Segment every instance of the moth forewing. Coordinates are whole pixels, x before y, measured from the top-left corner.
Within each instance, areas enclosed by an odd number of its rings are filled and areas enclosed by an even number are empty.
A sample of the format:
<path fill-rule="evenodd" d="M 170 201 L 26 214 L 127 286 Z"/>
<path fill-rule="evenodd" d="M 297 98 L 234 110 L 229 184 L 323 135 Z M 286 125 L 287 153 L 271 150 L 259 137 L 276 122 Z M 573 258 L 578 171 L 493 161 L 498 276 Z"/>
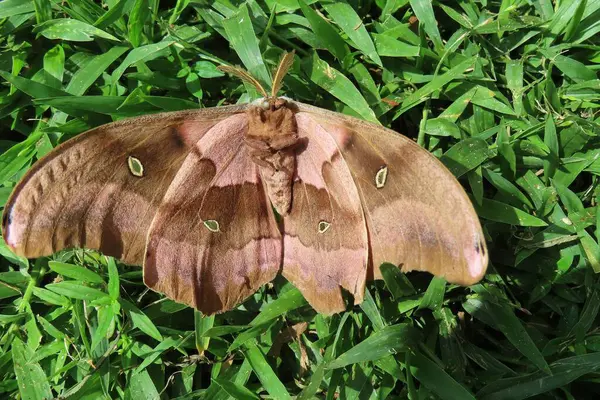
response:
<path fill-rule="evenodd" d="M 457 180 L 438 159 L 409 139 L 393 131 L 371 123 L 337 113 L 296 102 L 297 111 L 296 118 L 307 117 L 316 121 L 315 129 L 321 129 L 334 139 L 357 187 L 369 234 L 369 245 L 372 258 L 370 275 L 377 279 L 382 278 L 378 266 L 385 262 L 402 266 L 403 271 L 421 270 L 445 277 L 449 282 L 467 285 L 475 283 L 483 277 L 488 263 L 488 256 L 480 223 L 470 200 Z"/>

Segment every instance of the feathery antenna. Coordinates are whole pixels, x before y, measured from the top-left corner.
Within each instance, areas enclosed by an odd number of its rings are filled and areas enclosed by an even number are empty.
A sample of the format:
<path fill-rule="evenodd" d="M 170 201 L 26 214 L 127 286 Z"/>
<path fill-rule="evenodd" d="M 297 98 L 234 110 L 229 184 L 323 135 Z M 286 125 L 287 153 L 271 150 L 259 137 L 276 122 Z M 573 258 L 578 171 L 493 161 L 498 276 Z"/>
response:
<path fill-rule="evenodd" d="M 283 54 L 277 68 L 273 74 L 273 81 L 271 95 L 272 97 L 276 97 L 282 86 L 284 77 L 287 73 L 293 64 L 295 52 L 293 51 L 289 53 L 287 51 Z"/>
<path fill-rule="evenodd" d="M 258 80 L 251 75 L 245 70 L 239 67 L 225 66 L 218 66 L 217 68 L 221 71 L 233 75 L 250 84 L 253 86 L 266 98 L 269 96 Z"/>
<path fill-rule="evenodd" d="M 271 98 L 276 98 L 277 94 L 281 88 L 283 83 L 283 79 L 293 64 L 295 52 L 284 52 L 277 67 L 273 72 L 273 81 L 271 93 Z M 248 83 L 255 87 L 265 98 L 269 98 L 268 94 L 259 81 L 248 72 L 241 67 L 225 66 L 224 65 L 216 67 L 221 71 L 230 74 L 239 78 L 243 81 Z"/>

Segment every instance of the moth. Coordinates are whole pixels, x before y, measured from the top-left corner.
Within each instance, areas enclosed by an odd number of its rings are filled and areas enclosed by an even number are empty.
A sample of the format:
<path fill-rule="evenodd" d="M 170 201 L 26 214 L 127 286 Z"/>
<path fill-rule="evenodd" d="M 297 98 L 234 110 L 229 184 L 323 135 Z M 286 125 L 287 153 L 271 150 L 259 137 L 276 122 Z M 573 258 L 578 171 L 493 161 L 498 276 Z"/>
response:
<path fill-rule="evenodd" d="M 143 265 L 144 284 L 178 302 L 190 305 L 208 315 L 230 310 L 280 273 L 298 288 L 316 311 L 329 315 L 346 309 L 342 290 L 350 292 L 356 304 L 362 302 L 366 280 L 381 279 L 380 266 L 384 261 L 400 266 L 402 271 L 421 270 L 443 277 L 450 282 L 468 286 L 482 279 L 489 261 L 480 222 L 467 195 L 453 175 L 436 158 L 408 138 L 378 125 L 277 96 L 294 56 L 290 53 L 284 55 L 274 74 L 270 96 L 255 78 L 240 68 L 226 67 L 222 69 L 252 83 L 265 97 L 248 104 L 147 115 L 103 125 L 70 139 L 36 162 L 16 186 L 3 211 L 4 240 L 16 254 L 31 258 L 49 255 L 66 248 L 91 248 L 134 265 Z"/>

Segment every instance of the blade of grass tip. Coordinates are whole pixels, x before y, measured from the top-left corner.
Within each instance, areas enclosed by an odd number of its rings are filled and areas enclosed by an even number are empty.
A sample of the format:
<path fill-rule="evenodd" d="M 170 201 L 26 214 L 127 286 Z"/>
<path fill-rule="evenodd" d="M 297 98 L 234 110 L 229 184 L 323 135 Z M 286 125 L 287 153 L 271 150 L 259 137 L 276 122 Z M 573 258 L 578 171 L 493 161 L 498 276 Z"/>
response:
<path fill-rule="evenodd" d="M 305 387 L 297 398 L 297 400 L 307 400 L 314 399 L 319 388 L 323 380 L 325 372 L 325 362 L 323 361 L 315 368 L 311 377 L 309 384 Z"/>
<path fill-rule="evenodd" d="M 4 182 L 9 180 L 27 164 L 36 154 L 36 144 L 42 136 L 41 132 L 31 134 L 26 140 L 16 144 L 6 151 L 0 156 L 0 180 Z M 10 258 L 22 260 L 21 265 L 26 265 L 29 263 L 14 255 Z M 10 252 L 12 255 L 12 251 L 6 246 L 6 252 Z"/>
<path fill-rule="evenodd" d="M 340 385 L 340 398 L 351 400 L 358 400 L 362 398 L 366 398 L 366 395 L 374 392 L 370 377 L 372 376 L 373 366 L 369 364 L 356 364 L 352 370 L 352 374 L 349 373 L 342 385 Z"/>
<path fill-rule="evenodd" d="M 397 325 L 387 326 L 374 333 L 367 338 L 338 357 L 327 365 L 327 369 L 332 369 L 341 368 L 351 364 L 369 361 L 373 361 L 400 352 L 408 351 L 416 339 L 416 332 L 413 327 L 408 324 L 399 324 Z"/>
<path fill-rule="evenodd" d="M 501 202 L 485 198 L 483 198 L 481 204 L 477 203 L 473 198 L 473 205 L 478 215 L 482 218 L 489 220 L 517 226 L 523 226 L 540 227 L 549 225 L 545 221 L 517 208 Z"/>
<path fill-rule="evenodd" d="M 86 268 L 76 265 L 54 261 L 50 261 L 48 264 L 50 268 L 57 273 L 66 277 L 86 282 L 95 283 L 104 283 L 104 279 L 96 273 Z"/>
<path fill-rule="evenodd" d="M 507 198 L 507 201 L 520 207 L 524 205 L 533 210 L 534 207 L 530 200 L 512 183 L 501 174 L 492 171 L 487 168 L 483 168 L 483 175 L 489 183 L 490 182 L 501 193 Z"/>
<path fill-rule="evenodd" d="M 80 42 L 84 42 L 93 41 L 95 37 L 119 42 L 120 40 L 114 36 L 85 22 L 74 19 L 66 18 L 59 18 L 57 19 L 50 20 L 38 25 L 33 29 L 33 33 L 37 33 L 51 40 L 60 40 Z"/>
<path fill-rule="evenodd" d="M 411 374 L 422 384 L 441 398 L 445 400 L 464 400 L 469 399 L 476 400 L 472 393 L 459 383 L 435 363 L 419 353 L 415 353 L 411 355 Z"/>
<path fill-rule="evenodd" d="M 251 341 L 245 345 L 244 355 L 250 364 L 257 377 L 269 394 L 274 398 L 284 400 L 292 398 L 285 387 L 266 360 L 263 354 L 254 341 Z"/>
<path fill-rule="evenodd" d="M 395 114 L 393 119 L 397 118 L 405 112 L 424 101 L 434 92 L 439 90 L 448 83 L 455 79 L 462 77 L 467 70 L 473 67 L 478 57 L 472 57 L 463 61 L 443 74 L 437 76 L 424 86 L 419 89 L 406 98 L 402 103 L 400 109 Z"/>
<path fill-rule="evenodd" d="M 83 283 L 76 281 L 64 281 L 46 285 L 46 289 L 47 289 L 70 298 L 81 300 L 92 301 L 96 300 L 97 301 L 108 297 L 108 295 L 100 290 L 83 285 Z"/>
<path fill-rule="evenodd" d="M 472 192 L 473 198 L 476 203 L 481 206 L 483 201 L 484 190 L 483 188 L 482 167 L 478 166 L 467 173 L 468 182 Z"/>
<path fill-rule="evenodd" d="M 64 73 L 65 53 L 63 47 L 59 45 L 57 45 L 45 53 L 43 60 L 43 69 L 45 73 L 46 79 L 51 81 L 49 85 L 59 89 L 61 88 Z"/>
<path fill-rule="evenodd" d="M 33 292 L 34 295 L 41 300 L 50 304 L 65 308 L 68 308 L 70 305 L 70 301 L 66 297 L 53 292 L 43 288 L 34 287 Z"/>
<path fill-rule="evenodd" d="M 489 158 L 491 154 L 490 153 L 489 148 L 485 140 L 478 138 L 468 138 L 457 143 L 450 148 L 440 159 L 440 160 L 457 178 L 477 167 Z"/>
<path fill-rule="evenodd" d="M 477 398 L 489 400 L 518 400 L 533 397 L 550 391 L 554 389 L 558 389 L 566 386 L 583 375 L 595 372 L 600 368 L 600 353 L 595 352 L 562 359 L 554 362 L 550 365 L 551 377 L 540 371 L 533 373 L 495 381 L 482 388 L 477 394 Z"/>
<path fill-rule="evenodd" d="M 35 11 L 35 7 L 34 2 L 25 1 L 19 0 L 5 0 L 0 3 L 0 19 L 7 18 L 17 15 L 25 14 L 30 13 Z"/>
<path fill-rule="evenodd" d="M 98 323 L 95 331 L 92 337 L 91 348 L 92 353 L 103 339 L 107 337 L 107 334 L 111 324 L 115 316 L 112 305 L 107 305 L 109 306 L 97 307 L 97 317 Z"/>
<path fill-rule="evenodd" d="M 390 57 L 419 57 L 421 54 L 421 49 L 419 46 L 411 45 L 406 43 L 384 34 L 373 34 L 374 41 L 377 53 L 381 56 Z"/>
<path fill-rule="evenodd" d="M 196 347 L 199 353 L 199 354 L 203 354 L 204 351 L 207 350 L 210 342 L 210 338 L 203 335 L 208 330 L 214 326 L 215 315 L 209 316 L 204 316 L 198 311 L 194 309 L 195 329 L 195 339 Z"/>
<path fill-rule="evenodd" d="M 249 341 L 261 335 L 268 330 L 277 323 L 277 320 L 271 320 L 259 325 L 253 326 L 243 332 L 239 333 L 235 338 L 227 350 L 229 353 L 235 350 L 243 345 Z"/>
<path fill-rule="evenodd" d="M 133 400 L 156 399 L 160 399 L 160 395 L 154 383 L 147 370 L 140 371 L 142 372 L 132 374 L 130 379 L 126 384 L 126 397 L 127 397 Z"/>
<path fill-rule="evenodd" d="M 36 99 L 33 103 L 43 105 L 48 105 L 57 109 L 63 111 L 72 116 L 84 118 L 89 117 L 89 113 L 94 113 L 111 115 L 134 116 L 149 112 L 156 111 L 156 108 L 150 104 L 145 102 L 124 106 L 123 96 L 67 96 L 66 97 L 44 98 Z"/>
<path fill-rule="evenodd" d="M 443 307 L 438 310 L 433 312 L 434 318 L 438 324 L 439 344 L 442 360 L 446 370 L 454 377 L 464 377 L 467 362 L 463 350 L 462 345 L 457 338 L 458 332 L 458 319 L 448 307 Z"/>
<path fill-rule="evenodd" d="M 380 67 L 383 66 L 374 44 L 361 18 L 352 7 L 344 1 L 336 2 L 324 2 L 322 5 L 333 20 L 355 44 L 357 48 L 361 51 Z"/>
<path fill-rule="evenodd" d="M 249 379 L 252 372 L 252 368 L 248 360 L 244 359 L 237 372 L 233 381 L 235 383 L 242 386 L 245 386 Z"/>
<path fill-rule="evenodd" d="M 257 39 L 248 10 L 246 5 L 241 5 L 237 13 L 223 20 L 223 26 L 225 30 L 231 46 L 235 51 L 249 73 L 254 77 L 259 80 L 263 87 L 267 89 L 271 87 L 271 78 L 262 58 Z"/>
<path fill-rule="evenodd" d="M 592 327 L 600 309 L 600 297 L 598 289 L 593 290 L 592 294 L 587 298 L 578 321 L 571 330 L 571 333 L 574 333 L 577 341 L 584 341 L 585 335 Z"/>
<path fill-rule="evenodd" d="M 373 298 L 370 291 L 365 287 L 365 296 L 363 302 L 359 305 L 363 311 L 367 316 L 373 325 L 373 330 L 378 331 L 385 327 L 385 322 L 379 311 L 379 309 Z"/>
<path fill-rule="evenodd" d="M 131 44 L 135 47 L 139 47 L 142 43 L 144 39 L 144 35 L 143 30 L 145 26 L 150 13 L 147 0 L 136 0 L 131 11 L 128 22 L 128 28 L 129 40 Z"/>
<path fill-rule="evenodd" d="M 544 161 L 544 177 L 547 183 L 554 175 L 558 166 L 559 159 L 558 158 L 559 144 L 555 126 L 552 116 L 546 119 L 544 134 L 544 143 L 549 147 L 550 153 Z"/>
<path fill-rule="evenodd" d="M 585 257 L 596 274 L 600 272 L 600 247 L 596 241 L 592 237 L 585 229 L 582 229 L 577 232 L 580 242 L 584 252 Z"/>
<path fill-rule="evenodd" d="M 506 75 L 507 85 L 511 92 L 513 100 L 513 106 L 517 115 L 523 115 L 523 82 L 524 66 L 522 61 L 511 60 L 506 63 Z"/>
<path fill-rule="evenodd" d="M 581 200 L 578 195 L 568 188 L 567 186 L 556 180 L 551 180 L 552 185 L 555 189 L 562 203 L 566 208 L 568 213 L 582 212 L 585 208 Z"/>
<path fill-rule="evenodd" d="M 574 1 L 568 1 L 566 2 L 562 2 L 554 14 L 547 29 L 553 35 L 548 35 L 542 45 L 543 48 L 547 47 L 562 33 L 566 31 L 566 29 L 576 16 L 580 3 L 584 3 L 586 2 Z"/>
<path fill-rule="evenodd" d="M 546 373 L 550 373 L 548 365 L 542 354 L 523 326 L 521 321 L 507 304 L 497 304 L 496 302 L 504 301 L 499 299 L 489 300 L 484 297 L 472 297 L 463 303 L 463 308 L 470 314 L 489 326 L 502 332 L 511 344 L 533 363 L 538 368 Z"/>
<path fill-rule="evenodd" d="M 33 98 L 58 97 L 65 96 L 69 96 L 69 94 L 59 89 L 25 78 L 13 75 L 5 71 L 0 71 L 0 76 L 16 88 Z"/>
<path fill-rule="evenodd" d="M 169 24 L 171 25 L 175 24 L 177 20 L 186 7 L 190 4 L 190 0 L 177 0 L 177 2 L 169 19 Z"/>
<path fill-rule="evenodd" d="M 161 42 L 142 46 L 131 50 L 120 65 L 112 72 L 112 82 L 114 86 L 118 80 L 119 80 L 127 68 L 139 61 L 147 61 L 160 56 L 162 51 L 174 43 L 174 41 L 163 41 Z"/>
<path fill-rule="evenodd" d="M 83 65 L 74 73 L 65 90 L 72 95 L 79 96 L 83 95 L 87 90 L 108 68 L 116 60 L 129 49 L 124 46 L 116 46 L 111 48 L 103 54 L 94 57 Z"/>
<path fill-rule="evenodd" d="M 11 346 L 11 350 L 15 373 L 22 398 L 37 399 L 48 399 L 53 397 L 51 388 L 46 375 L 38 363 L 30 361 L 34 358 L 33 352 L 23 343 L 19 337 L 15 337 Z"/>
<path fill-rule="evenodd" d="M 341 62 L 349 53 L 348 47 L 335 28 L 302 0 L 298 0 L 298 3 L 302 12 L 308 21 L 314 33 L 318 39 L 322 47 L 330 52 Z"/>
<path fill-rule="evenodd" d="M 505 124 L 504 117 L 501 121 L 497 137 L 498 153 L 500 157 L 500 167 L 505 177 L 509 179 L 514 180 L 516 173 L 516 154 L 510 142 L 509 133 L 510 127 Z"/>
<path fill-rule="evenodd" d="M 133 304 L 128 301 L 121 298 L 119 300 L 121 307 L 129 313 L 133 326 L 139 329 L 146 334 L 151 337 L 159 341 L 163 340 L 162 336 L 152 321 L 140 310 Z"/>
<path fill-rule="evenodd" d="M 113 257 L 106 257 L 107 261 L 108 269 L 108 291 L 110 296 L 113 300 L 117 300 L 120 295 L 120 283 L 119 274 L 116 265 L 116 263 Z"/>
<path fill-rule="evenodd" d="M 431 281 L 424 295 L 421 300 L 418 309 L 428 308 L 435 311 L 440 309 L 442 305 L 444 297 L 446 285 L 445 279 L 440 277 L 434 277 Z"/>
<path fill-rule="evenodd" d="M 380 266 L 381 273 L 387 288 L 392 293 L 394 300 L 398 300 L 406 296 L 410 296 L 416 294 L 416 292 L 412 284 L 405 274 L 401 272 L 400 268 L 392 264 L 385 263 Z"/>
<path fill-rule="evenodd" d="M 100 29 L 104 29 L 108 27 L 112 27 L 121 32 L 125 30 L 125 24 L 120 19 L 130 13 L 133 3 L 137 0 L 131 0 L 127 1 L 121 1 L 113 3 L 107 11 L 98 16 L 97 14 L 102 12 L 104 10 L 97 10 L 97 13 L 90 10 L 90 14 L 95 14 L 90 16 L 87 18 L 91 20 L 95 19 L 93 26 Z M 132 18 L 130 14 L 128 18 Z"/>
<path fill-rule="evenodd" d="M 234 382 L 229 381 L 224 379 L 214 378 L 212 381 L 222 389 L 226 393 L 234 399 L 239 400 L 259 400 L 260 398 L 255 394 L 251 391 L 245 387 Z"/>
<path fill-rule="evenodd" d="M 595 149 L 581 153 L 576 153 L 572 155 L 571 160 L 564 160 L 567 162 L 562 163 L 555 173 L 553 179 L 553 181 L 559 182 L 569 187 L 579 176 L 584 170 L 591 172 L 588 168 L 598 160 L 600 159 L 600 148 L 595 148 Z M 564 147 L 560 150 L 564 153 Z"/>
<path fill-rule="evenodd" d="M 366 100 L 369 105 L 373 108 L 376 115 L 383 115 L 387 110 L 387 104 L 382 102 L 380 97 L 379 90 L 370 72 L 364 64 L 357 62 L 347 69 L 353 76 Z"/>
<path fill-rule="evenodd" d="M 180 346 L 190 338 L 192 334 L 190 333 L 185 336 L 180 338 L 168 337 L 164 340 L 159 343 L 155 348 L 153 348 L 149 354 L 146 354 L 141 364 L 134 370 L 134 374 L 139 373 L 145 369 L 150 365 L 156 361 L 164 352 L 172 348 L 177 348 Z"/>
<path fill-rule="evenodd" d="M 312 81 L 335 97 L 345 103 L 363 118 L 368 121 L 380 124 L 372 110 L 362 95 L 349 79 L 342 73 L 333 68 L 327 63 L 319 58 L 317 54 L 313 53 L 312 57 L 304 61 L 303 66 Z"/>
<path fill-rule="evenodd" d="M 342 335 L 346 332 L 343 329 L 351 314 L 347 312 L 342 315 L 342 316 L 339 322 L 334 339 L 333 343 L 329 346 L 327 350 L 328 350 L 325 354 L 325 360 L 330 360 L 336 356 L 336 352 L 338 348 L 338 343 L 342 343 L 340 342 L 343 341 Z M 329 348 L 331 350 L 329 353 Z"/>
<path fill-rule="evenodd" d="M 250 322 L 249 326 L 258 326 L 281 316 L 288 312 L 296 309 L 308 304 L 304 297 L 298 289 L 294 288 L 283 293 L 275 300 L 267 304 L 255 318 Z"/>
<path fill-rule="evenodd" d="M 437 26 L 437 21 L 435 17 L 431 0 L 410 0 L 411 7 L 419 21 L 422 24 L 425 31 L 433 41 L 434 45 L 437 49 L 443 49 L 443 44 L 440 33 Z"/>

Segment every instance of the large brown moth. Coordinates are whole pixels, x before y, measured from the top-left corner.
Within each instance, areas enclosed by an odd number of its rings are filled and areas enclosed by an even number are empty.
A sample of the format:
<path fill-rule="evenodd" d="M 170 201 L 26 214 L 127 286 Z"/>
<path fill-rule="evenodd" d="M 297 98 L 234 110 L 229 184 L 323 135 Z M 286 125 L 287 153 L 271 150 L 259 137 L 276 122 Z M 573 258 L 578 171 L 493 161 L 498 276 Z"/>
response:
<path fill-rule="evenodd" d="M 275 73 L 270 97 L 257 80 L 241 69 L 224 68 L 256 86 L 265 98 L 248 104 L 157 114 L 128 119 L 100 126 L 63 143 L 35 164 L 15 187 L 3 213 L 4 239 L 16 254 L 29 257 L 47 256 L 65 248 L 82 247 L 98 250 L 129 264 L 142 265 L 145 285 L 175 300 L 211 314 L 232 309 L 279 273 L 292 282 L 319 313 L 331 314 L 345 309 L 341 288 L 352 293 L 355 303 L 361 303 L 367 280 L 381 278 L 379 266 L 386 261 L 401 266 L 403 271 L 426 270 L 455 284 L 470 285 L 482 279 L 489 261 L 480 223 L 467 195 L 452 174 L 431 154 L 406 137 L 375 124 L 276 96 L 294 55 L 286 54 Z"/>

